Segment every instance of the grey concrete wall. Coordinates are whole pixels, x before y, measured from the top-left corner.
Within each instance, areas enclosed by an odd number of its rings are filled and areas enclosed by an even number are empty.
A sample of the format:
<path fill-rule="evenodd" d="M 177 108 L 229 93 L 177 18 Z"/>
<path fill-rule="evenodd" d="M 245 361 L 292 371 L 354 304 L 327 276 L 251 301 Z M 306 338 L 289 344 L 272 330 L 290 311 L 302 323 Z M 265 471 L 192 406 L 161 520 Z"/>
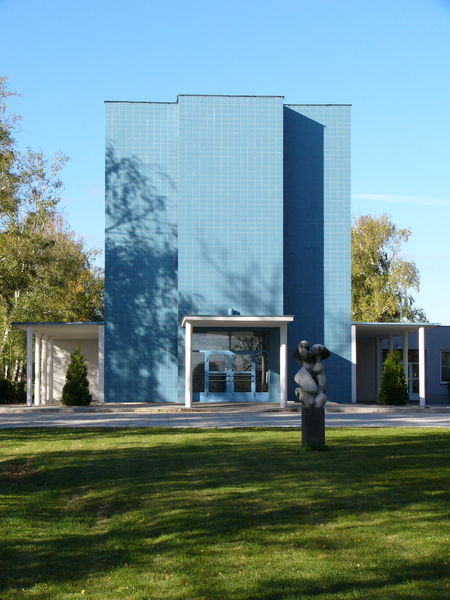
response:
<path fill-rule="evenodd" d="M 376 339 L 363 339 L 357 341 L 357 402 L 368 403 L 375 403 L 377 399 L 377 352 Z"/>
<path fill-rule="evenodd" d="M 450 326 L 444 326 L 431 329 L 426 332 L 426 366 L 427 388 L 427 403 L 441 403 L 450 401 L 446 384 L 441 382 L 441 350 L 450 350 Z"/>

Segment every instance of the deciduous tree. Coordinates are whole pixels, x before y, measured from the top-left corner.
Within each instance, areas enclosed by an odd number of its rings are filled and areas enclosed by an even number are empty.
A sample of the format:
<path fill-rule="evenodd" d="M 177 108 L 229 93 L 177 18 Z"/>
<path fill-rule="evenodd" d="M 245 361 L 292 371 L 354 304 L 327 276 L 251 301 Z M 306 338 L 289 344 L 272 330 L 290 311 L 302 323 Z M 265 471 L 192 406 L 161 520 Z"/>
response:
<path fill-rule="evenodd" d="M 94 266 L 96 251 L 86 251 L 81 241 L 67 228 L 61 215 L 57 212 L 62 186 L 59 174 L 67 159 L 64 155 L 58 154 L 50 161 L 40 152 L 35 152 L 30 149 L 23 153 L 17 149 L 14 135 L 19 117 L 7 113 L 6 99 L 13 94 L 9 93 L 4 76 L 0 81 L 0 356 L 1 374 L 13 380 L 19 378 L 24 364 L 24 346 L 23 333 L 11 328 L 11 321 L 70 321 L 101 320 L 103 315 L 103 279 L 101 270 Z"/>
<path fill-rule="evenodd" d="M 387 215 L 376 217 L 365 215 L 354 220 L 352 231 L 352 287 L 353 321 L 374 322 L 427 321 L 423 310 L 414 306 L 413 291 L 418 291 L 420 282 L 418 270 L 414 262 L 405 260 L 400 253 L 402 244 L 409 239 L 411 232 L 408 228 L 401 229 L 396 227 Z"/>

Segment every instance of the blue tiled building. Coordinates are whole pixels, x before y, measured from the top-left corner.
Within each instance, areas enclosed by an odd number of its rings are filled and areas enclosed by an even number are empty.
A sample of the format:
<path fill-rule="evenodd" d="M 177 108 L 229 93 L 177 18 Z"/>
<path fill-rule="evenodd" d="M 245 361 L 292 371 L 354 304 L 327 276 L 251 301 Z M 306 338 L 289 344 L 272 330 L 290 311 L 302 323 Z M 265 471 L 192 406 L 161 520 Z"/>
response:
<path fill-rule="evenodd" d="M 281 96 L 204 96 L 182 95 L 173 103 L 135 102 L 107 102 L 106 107 L 106 266 L 105 401 L 177 402 L 262 400 L 275 402 L 293 399 L 293 375 L 297 367 L 291 355 L 300 338 L 325 343 L 334 354 L 327 362 L 329 398 L 336 401 L 351 401 L 350 182 L 350 107 L 345 105 L 285 105 Z"/>

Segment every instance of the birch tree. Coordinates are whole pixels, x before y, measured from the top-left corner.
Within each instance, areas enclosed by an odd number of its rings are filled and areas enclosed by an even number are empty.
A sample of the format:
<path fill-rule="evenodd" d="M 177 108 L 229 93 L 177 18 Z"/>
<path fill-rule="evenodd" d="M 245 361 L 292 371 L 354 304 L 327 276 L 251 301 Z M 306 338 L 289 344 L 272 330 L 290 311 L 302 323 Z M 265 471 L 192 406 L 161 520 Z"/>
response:
<path fill-rule="evenodd" d="M 408 241 L 412 231 L 407 228 L 398 228 L 387 215 L 376 217 L 365 215 L 355 219 L 352 229 L 352 300 L 354 321 L 373 322 L 426 321 L 425 313 L 414 305 L 414 292 L 419 290 L 420 281 L 419 272 L 414 262 L 401 257 L 402 244 Z"/>
<path fill-rule="evenodd" d="M 68 158 L 59 153 L 50 160 L 41 153 L 28 149 L 23 153 L 17 149 L 14 135 L 19 117 L 7 113 L 6 99 L 12 95 L 8 90 L 4 76 L 0 81 L 0 360 L 3 370 L 0 374 L 12 379 L 20 378 L 23 363 L 24 347 L 23 333 L 11 328 L 11 321 L 68 321 L 101 320 L 103 315 L 103 278 L 101 270 L 94 266 L 96 251 L 86 251 L 82 242 L 67 227 L 58 211 L 62 186 L 60 172 Z"/>

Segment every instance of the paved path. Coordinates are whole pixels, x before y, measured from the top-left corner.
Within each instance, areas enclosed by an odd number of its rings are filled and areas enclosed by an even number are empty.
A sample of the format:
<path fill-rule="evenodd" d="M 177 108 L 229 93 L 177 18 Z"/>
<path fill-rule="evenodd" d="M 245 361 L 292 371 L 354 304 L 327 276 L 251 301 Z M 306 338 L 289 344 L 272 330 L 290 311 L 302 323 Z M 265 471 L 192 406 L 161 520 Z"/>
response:
<path fill-rule="evenodd" d="M 56 412 L 5 414 L 0 414 L 0 428 L 33 427 L 157 427 L 180 428 L 223 428 L 246 427 L 300 427 L 300 414 L 284 412 L 223 413 L 138 413 L 65 413 Z M 327 413 L 326 418 L 326 426 L 331 427 L 445 427 L 450 428 L 450 413 L 416 413 L 392 412 L 390 413 Z"/>

